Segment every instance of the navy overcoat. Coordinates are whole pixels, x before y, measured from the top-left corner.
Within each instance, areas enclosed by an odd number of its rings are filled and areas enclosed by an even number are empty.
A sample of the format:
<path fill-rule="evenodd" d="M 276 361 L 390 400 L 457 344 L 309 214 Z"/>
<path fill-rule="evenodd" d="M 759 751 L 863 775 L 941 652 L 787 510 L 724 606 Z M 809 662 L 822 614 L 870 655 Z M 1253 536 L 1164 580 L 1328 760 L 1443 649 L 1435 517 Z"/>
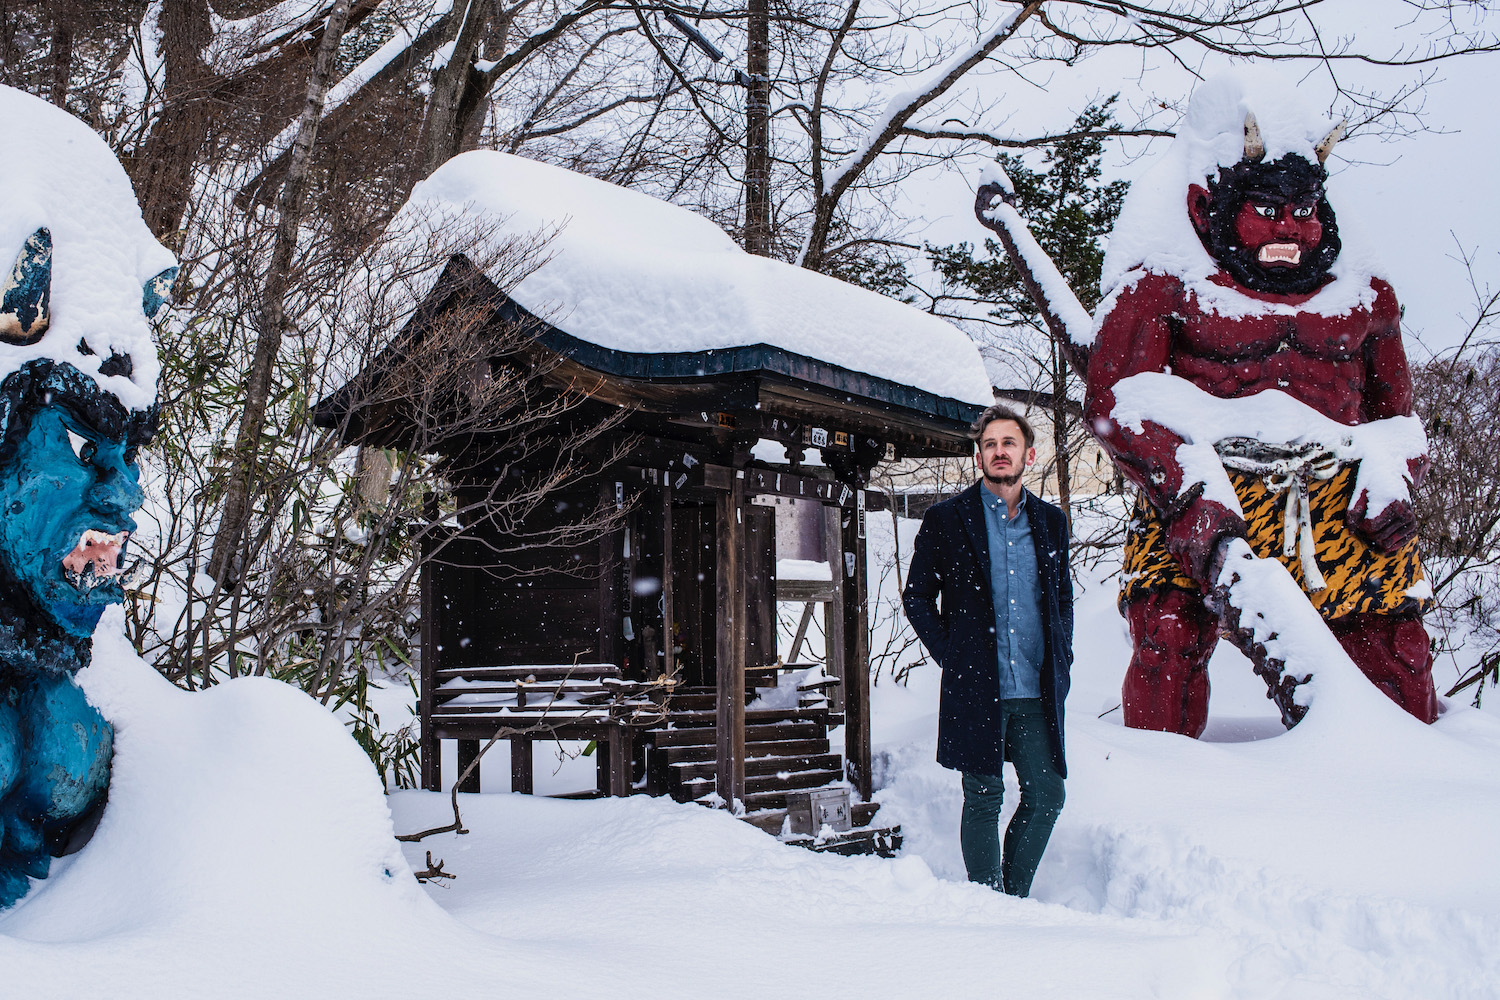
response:
<path fill-rule="evenodd" d="M 999 702 L 998 661 L 987 533 L 979 482 L 957 496 L 930 507 L 919 530 L 903 596 L 904 611 L 926 649 L 942 669 L 937 760 L 943 767 L 995 776 L 1002 772 L 1003 736 Z M 1060 509 L 1023 490 L 1023 501 L 1031 529 L 1042 586 L 1046 654 L 1040 673 L 1042 702 L 1049 728 L 1054 766 L 1065 777 L 1064 701 L 1069 689 L 1073 631 L 1073 597 L 1066 521 Z"/>

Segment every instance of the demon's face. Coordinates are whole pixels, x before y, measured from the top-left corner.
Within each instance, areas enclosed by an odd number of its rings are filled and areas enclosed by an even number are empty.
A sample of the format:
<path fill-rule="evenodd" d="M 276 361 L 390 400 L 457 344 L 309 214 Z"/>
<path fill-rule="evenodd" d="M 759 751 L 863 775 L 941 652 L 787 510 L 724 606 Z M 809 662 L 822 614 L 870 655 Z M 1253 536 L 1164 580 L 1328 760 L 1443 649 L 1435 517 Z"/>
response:
<path fill-rule="evenodd" d="M 1245 162 L 1220 170 L 1218 178 L 1210 180 L 1207 187 L 1190 185 L 1188 199 L 1188 213 L 1206 249 L 1234 280 L 1253 291 L 1281 295 L 1312 293 L 1328 280 L 1328 271 L 1341 248 L 1333 213 L 1323 193 L 1324 168 L 1292 153 L 1272 163 Z"/>
<path fill-rule="evenodd" d="M 91 635 L 106 605 L 123 600 L 126 543 L 137 527 L 131 516 L 143 502 L 135 451 L 143 436 L 141 416 L 123 414 L 108 396 L 82 397 L 68 391 L 86 381 L 68 366 L 59 366 L 37 384 L 28 384 L 35 409 L 13 396 L 23 412 L 11 408 L 12 425 L 0 453 L 0 585 L 19 589 L 31 605 L 75 638 Z"/>

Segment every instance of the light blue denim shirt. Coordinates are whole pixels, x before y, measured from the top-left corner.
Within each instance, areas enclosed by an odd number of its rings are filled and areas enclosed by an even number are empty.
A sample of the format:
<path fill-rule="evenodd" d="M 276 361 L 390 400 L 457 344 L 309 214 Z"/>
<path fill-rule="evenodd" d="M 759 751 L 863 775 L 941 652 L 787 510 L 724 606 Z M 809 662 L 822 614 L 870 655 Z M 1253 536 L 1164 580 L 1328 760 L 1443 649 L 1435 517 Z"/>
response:
<path fill-rule="evenodd" d="M 981 485 L 988 540 L 997 643 L 999 688 L 1001 699 L 1036 698 L 1041 697 L 1040 670 L 1045 658 L 1045 640 L 1039 571 L 1029 522 L 1023 504 L 1019 505 L 1015 518 L 1007 518 L 1005 501 Z"/>

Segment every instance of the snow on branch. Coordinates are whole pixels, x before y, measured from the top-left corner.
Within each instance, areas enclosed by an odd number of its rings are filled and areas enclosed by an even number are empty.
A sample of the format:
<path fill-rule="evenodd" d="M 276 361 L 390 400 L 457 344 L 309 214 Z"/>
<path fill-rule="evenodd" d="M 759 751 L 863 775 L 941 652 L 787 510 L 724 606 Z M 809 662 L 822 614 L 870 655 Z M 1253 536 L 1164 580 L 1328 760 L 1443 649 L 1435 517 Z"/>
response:
<path fill-rule="evenodd" d="M 983 142 L 998 148 L 1020 149 L 1045 147 L 1083 138 L 1156 137 L 1172 138 L 1177 134 L 1170 130 L 1140 128 L 1136 129 L 1110 129 L 1104 130 L 1088 129 L 1034 137 L 1000 136 L 982 129 L 965 127 L 928 129 L 920 126 L 906 126 L 899 130 L 899 135 L 927 139 L 971 140 Z"/>
<path fill-rule="evenodd" d="M 1008 251 L 1021 259 L 1016 262 L 1020 271 L 1032 279 L 1043 301 L 1038 303 L 1050 327 L 1056 322 L 1061 324 L 1069 342 L 1075 345 L 1085 346 L 1092 342 L 1093 318 L 1081 304 L 1068 283 L 1051 258 L 1038 244 L 1025 221 L 1013 205 L 1004 200 L 1014 196 L 1014 188 L 1009 178 L 998 165 L 989 165 L 981 176 L 981 194 L 986 186 L 998 188 L 1005 193 L 1004 198 L 996 197 L 989 206 L 979 208 L 983 217 L 1001 227 Z"/>
<path fill-rule="evenodd" d="M 870 127 L 854 152 L 829 174 L 826 190 L 831 193 L 840 192 L 851 184 L 921 109 L 947 92 L 970 70 L 979 64 L 1018 30 L 1021 24 L 1042 6 L 1040 0 L 1033 0 L 1004 18 L 967 50 L 957 55 L 938 71 L 924 84 L 893 96 L 880 116 Z"/>

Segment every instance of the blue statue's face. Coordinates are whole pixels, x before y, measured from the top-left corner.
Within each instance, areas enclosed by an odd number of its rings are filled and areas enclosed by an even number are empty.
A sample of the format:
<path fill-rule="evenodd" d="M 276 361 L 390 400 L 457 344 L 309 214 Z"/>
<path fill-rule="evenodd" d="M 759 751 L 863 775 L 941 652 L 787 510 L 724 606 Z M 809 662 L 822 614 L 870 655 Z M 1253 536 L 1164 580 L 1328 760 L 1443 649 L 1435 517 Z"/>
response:
<path fill-rule="evenodd" d="M 122 576 L 127 538 L 137 527 L 131 516 L 143 501 L 133 447 L 122 440 L 107 438 L 59 404 L 47 404 L 36 413 L 12 460 L 0 469 L 0 560 L 37 605 L 73 636 L 90 636 L 106 605 L 123 601 Z"/>

